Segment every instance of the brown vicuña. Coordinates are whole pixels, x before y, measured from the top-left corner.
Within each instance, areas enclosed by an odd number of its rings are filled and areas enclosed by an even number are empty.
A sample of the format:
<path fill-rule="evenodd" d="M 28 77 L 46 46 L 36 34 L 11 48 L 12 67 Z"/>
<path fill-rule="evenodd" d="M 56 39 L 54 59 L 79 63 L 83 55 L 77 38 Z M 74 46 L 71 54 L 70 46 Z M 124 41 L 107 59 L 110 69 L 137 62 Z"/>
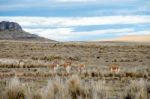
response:
<path fill-rule="evenodd" d="M 117 64 L 112 64 L 111 66 L 110 64 L 110 69 L 111 73 L 119 73 L 120 71 L 120 66 Z"/>

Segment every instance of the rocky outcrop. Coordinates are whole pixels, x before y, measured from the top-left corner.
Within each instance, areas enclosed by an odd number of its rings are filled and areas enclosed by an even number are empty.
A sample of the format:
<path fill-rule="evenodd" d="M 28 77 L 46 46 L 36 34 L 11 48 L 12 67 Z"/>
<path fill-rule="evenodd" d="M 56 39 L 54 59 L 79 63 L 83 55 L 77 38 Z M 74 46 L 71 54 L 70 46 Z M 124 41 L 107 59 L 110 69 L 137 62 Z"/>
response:
<path fill-rule="evenodd" d="M 41 37 L 37 35 L 26 32 L 25 32 L 19 24 L 15 22 L 2 21 L 1 23 L 0 21 L 0 40 L 13 40 L 28 41 L 45 41 L 50 42 L 48 41 L 52 42 L 56 42 L 53 40 L 47 39 L 43 37 Z"/>
<path fill-rule="evenodd" d="M 8 31 L 6 30 L 11 31 L 22 31 L 22 30 L 21 26 L 17 23 L 13 22 L 2 21 L 1 23 L 0 21 L 0 31 Z"/>

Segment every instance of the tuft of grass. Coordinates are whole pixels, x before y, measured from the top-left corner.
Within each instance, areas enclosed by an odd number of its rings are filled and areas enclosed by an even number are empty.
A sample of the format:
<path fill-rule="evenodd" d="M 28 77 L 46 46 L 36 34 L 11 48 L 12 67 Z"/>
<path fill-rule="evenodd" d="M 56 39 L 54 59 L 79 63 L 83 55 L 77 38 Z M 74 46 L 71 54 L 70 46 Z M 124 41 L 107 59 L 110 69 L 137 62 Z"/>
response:
<path fill-rule="evenodd" d="M 107 99 L 106 92 L 106 88 L 103 83 L 103 81 L 97 81 L 99 82 L 94 82 L 91 84 L 92 88 L 92 99 Z"/>
<path fill-rule="evenodd" d="M 142 80 L 137 81 L 139 80 L 131 80 L 130 84 L 126 89 L 125 95 L 124 99 L 148 99 L 147 83 L 146 81 L 145 83 L 145 81 L 141 79 Z"/>
<path fill-rule="evenodd" d="M 76 99 L 81 96 L 81 91 L 82 89 L 81 84 L 80 80 L 81 81 L 78 76 L 74 75 L 68 80 L 68 88 L 69 92 L 71 95 L 72 99 Z"/>
<path fill-rule="evenodd" d="M 89 80 L 85 80 L 81 79 L 79 75 L 71 75 L 73 76 L 63 78 L 57 76 L 48 80 L 48 82 L 46 86 L 36 85 L 34 82 L 30 83 L 21 83 L 19 79 L 17 77 L 10 79 L 10 80 L 6 85 L 4 92 L 5 93 L 0 94 L 1 95 L 0 99 L 110 99 L 114 98 L 121 99 L 148 99 L 149 97 L 150 89 L 150 85 L 145 79 L 137 80 L 139 79 L 133 80 L 129 79 L 125 79 L 127 86 L 124 86 L 125 91 L 123 91 L 120 87 L 123 85 L 120 85 L 120 82 L 112 80 L 114 82 L 107 82 L 103 80 L 97 80 L 93 79 L 93 78 Z M 116 95 L 116 90 L 118 95 L 120 96 Z M 112 83 L 115 83 L 113 86 Z"/>
<path fill-rule="evenodd" d="M 42 89 L 43 95 L 43 99 L 70 99 L 69 96 L 68 90 L 66 88 L 65 84 L 60 78 L 56 77 L 57 78 L 51 79 L 49 80 L 47 86 Z"/>
<path fill-rule="evenodd" d="M 32 99 L 43 99 L 42 95 L 40 94 L 42 93 L 37 92 L 39 93 L 35 93 L 30 96 L 31 98 Z"/>
<path fill-rule="evenodd" d="M 12 78 L 9 83 L 6 91 L 4 94 L 4 95 L 3 99 L 26 99 L 25 89 L 23 85 L 23 84 L 20 83 L 19 79 L 15 77 L 16 78 Z"/>

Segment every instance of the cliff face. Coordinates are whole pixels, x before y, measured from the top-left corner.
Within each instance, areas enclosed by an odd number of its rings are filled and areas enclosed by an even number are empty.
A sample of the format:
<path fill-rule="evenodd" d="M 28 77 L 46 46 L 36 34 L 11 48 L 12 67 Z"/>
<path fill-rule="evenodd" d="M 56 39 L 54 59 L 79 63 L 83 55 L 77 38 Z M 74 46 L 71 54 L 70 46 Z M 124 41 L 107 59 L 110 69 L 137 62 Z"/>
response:
<path fill-rule="evenodd" d="M 1 23 L 0 21 L 0 31 L 7 31 L 5 30 L 12 31 L 22 31 L 22 30 L 21 26 L 17 23 L 13 22 L 2 21 Z"/>
<path fill-rule="evenodd" d="M 4 21 L 0 22 L 0 40 L 16 40 L 31 41 L 49 41 L 47 42 L 51 41 L 49 42 L 55 42 L 53 40 L 47 39 L 43 37 L 41 37 L 37 35 L 26 32 L 25 32 L 19 24 L 15 22 L 11 22 Z"/>

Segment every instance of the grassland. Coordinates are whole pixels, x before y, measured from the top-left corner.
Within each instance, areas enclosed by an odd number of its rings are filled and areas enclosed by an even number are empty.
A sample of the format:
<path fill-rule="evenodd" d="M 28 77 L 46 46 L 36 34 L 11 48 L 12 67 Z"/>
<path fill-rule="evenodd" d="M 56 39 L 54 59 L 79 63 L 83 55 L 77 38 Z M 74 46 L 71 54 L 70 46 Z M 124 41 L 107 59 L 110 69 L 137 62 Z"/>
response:
<path fill-rule="evenodd" d="M 100 42 L 86 42 L 48 43 L 32 42 L 4 41 L 0 41 L 0 99 L 149 99 L 150 97 L 150 44 L 146 43 L 134 43 Z M 70 74 L 68 75 L 65 74 L 66 72 L 64 68 L 59 68 L 57 71 L 55 76 L 52 74 L 51 69 L 47 66 L 56 60 L 59 61 L 60 64 L 66 60 L 72 60 L 72 68 Z M 111 73 L 109 67 L 112 64 L 118 64 L 120 68 L 120 73 Z M 82 73 L 77 72 L 76 67 L 81 63 L 85 64 L 86 67 Z M 23 65 L 18 64 L 20 61 L 24 63 Z"/>

